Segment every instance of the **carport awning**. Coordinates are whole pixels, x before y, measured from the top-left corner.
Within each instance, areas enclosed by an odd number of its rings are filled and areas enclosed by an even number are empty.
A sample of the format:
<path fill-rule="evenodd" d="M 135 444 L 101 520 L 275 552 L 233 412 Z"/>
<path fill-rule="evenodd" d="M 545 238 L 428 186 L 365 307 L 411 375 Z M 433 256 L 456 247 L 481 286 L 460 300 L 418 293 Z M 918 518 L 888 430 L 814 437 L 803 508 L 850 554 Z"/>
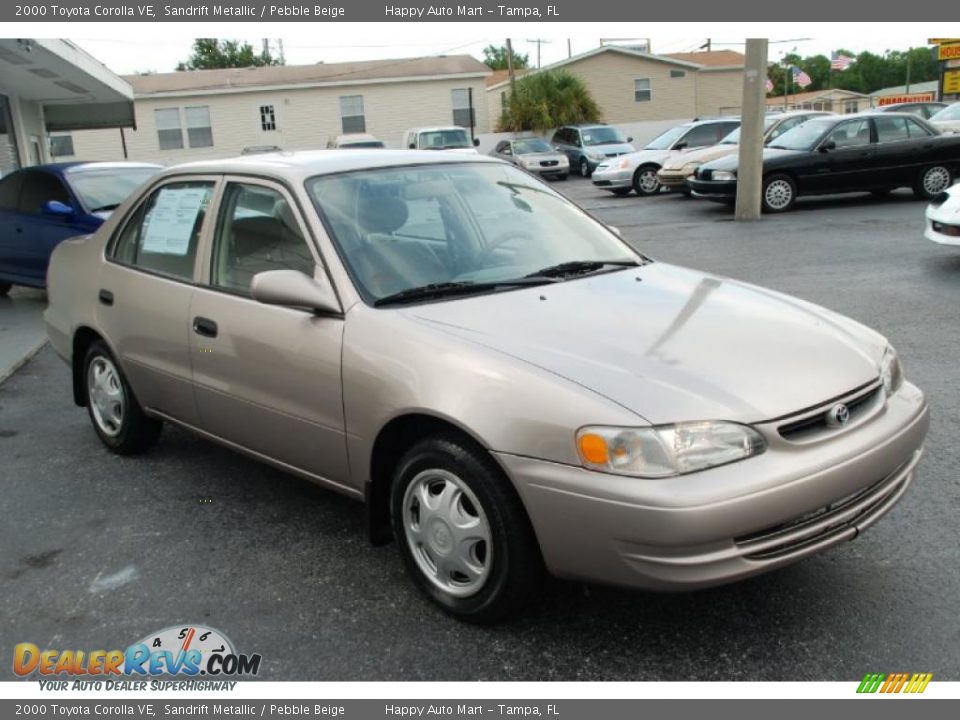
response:
<path fill-rule="evenodd" d="M 121 101 L 108 103 L 53 104 L 44 106 L 45 125 L 48 132 L 56 132 L 91 129 L 100 129 L 136 127 L 133 101 Z"/>

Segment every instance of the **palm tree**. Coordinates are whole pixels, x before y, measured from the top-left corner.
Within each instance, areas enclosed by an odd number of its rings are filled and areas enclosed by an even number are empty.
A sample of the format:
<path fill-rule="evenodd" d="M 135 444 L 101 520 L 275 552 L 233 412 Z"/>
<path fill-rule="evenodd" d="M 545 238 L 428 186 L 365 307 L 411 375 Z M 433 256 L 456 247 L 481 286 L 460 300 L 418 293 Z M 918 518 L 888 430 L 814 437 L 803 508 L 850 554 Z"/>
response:
<path fill-rule="evenodd" d="M 541 132 L 564 125 L 588 122 L 598 122 L 601 118 L 601 112 L 582 80 L 566 71 L 561 70 L 532 73 L 516 81 L 514 92 L 505 99 L 505 104 L 497 129 L 501 132 L 529 130 Z"/>

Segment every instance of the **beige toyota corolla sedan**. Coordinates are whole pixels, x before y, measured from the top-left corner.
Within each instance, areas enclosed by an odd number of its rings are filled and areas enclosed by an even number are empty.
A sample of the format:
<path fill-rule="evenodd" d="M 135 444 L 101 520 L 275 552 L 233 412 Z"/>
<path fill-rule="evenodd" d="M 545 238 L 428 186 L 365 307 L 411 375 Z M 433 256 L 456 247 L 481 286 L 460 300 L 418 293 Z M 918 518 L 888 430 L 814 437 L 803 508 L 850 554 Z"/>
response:
<path fill-rule="evenodd" d="M 771 570 L 853 538 L 891 509 L 914 479 L 929 418 L 923 393 L 905 380 L 895 350 L 877 332 L 817 306 L 761 288 L 648 259 L 625 244 L 613 231 L 527 173 L 488 157 L 380 150 L 263 155 L 170 168 L 133 195 L 95 234 L 60 244 L 50 261 L 47 324 L 52 344 L 71 367 L 75 404 L 87 407 L 95 432 L 110 451 L 126 454 L 144 451 L 156 441 L 164 422 L 174 424 L 366 503 L 372 541 L 395 539 L 415 584 L 444 609 L 466 620 L 491 621 L 519 608 L 548 572 L 559 577 L 662 590 L 703 588 Z"/>

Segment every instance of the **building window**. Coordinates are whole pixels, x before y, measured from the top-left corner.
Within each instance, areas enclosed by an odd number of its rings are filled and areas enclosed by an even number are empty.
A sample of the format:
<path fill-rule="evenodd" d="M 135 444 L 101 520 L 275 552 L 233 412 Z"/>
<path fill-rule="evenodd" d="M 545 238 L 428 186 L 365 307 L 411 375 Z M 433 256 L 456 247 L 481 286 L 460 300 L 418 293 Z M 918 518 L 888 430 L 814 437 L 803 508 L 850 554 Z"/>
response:
<path fill-rule="evenodd" d="M 61 135 L 57 136 L 50 136 L 49 140 L 50 144 L 50 155 L 53 157 L 66 157 L 75 155 L 75 153 L 72 135 Z"/>
<path fill-rule="evenodd" d="M 366 132 L 363 102 L 363 95 L 340 96 L 340 107 L 342 130 L 343 134 L 359 133 Z"/>
<path fill-rule="evenodd" d="M 155 109 L 155 120 L 158 134 L 159 150 L 181 149 L 184 147 L 180 119 L 179 108 Z"/>
<path fill-rule="evenodd" d="M 670 78 L 682 78 L 686 77 L 686 71 L 678 70 L 670 70 Z"/>
<path fill-rule="evenodd" d="M 856 100 L 848 100 L 844 102 L 844 114 L 851 114 L 859 112 L 859 102 Z"/>
<path fill-rule="evenodd" d="M 471 108 L 470 89 L 452 89 L 453 124 L 462 127 L 471 127 L 475 126 L 475 115 L 474 108 Z"/>
<path fill-rule="evenodd" d="M 652 100 L 651 85 L 651 81 L 648 79 L 634 79 L 634 94 L 636 102 L 646 102 Z"/>
<path fill-rule="evenodd" d="M 185 107 L 184 111 L 189 145 L 191 148 L 212 147 L 214 143 L 213 142 L 212 130 L 210 121 L 209 106 L 195 106 L 193 107 Z"/>
<path fill-rule="evenodd" d="M 260 121 L 261 131 L 275 131 L 277 128 L 276 117 L 274 105 L 271 104 L 267 105 L 259 105 Z"/>

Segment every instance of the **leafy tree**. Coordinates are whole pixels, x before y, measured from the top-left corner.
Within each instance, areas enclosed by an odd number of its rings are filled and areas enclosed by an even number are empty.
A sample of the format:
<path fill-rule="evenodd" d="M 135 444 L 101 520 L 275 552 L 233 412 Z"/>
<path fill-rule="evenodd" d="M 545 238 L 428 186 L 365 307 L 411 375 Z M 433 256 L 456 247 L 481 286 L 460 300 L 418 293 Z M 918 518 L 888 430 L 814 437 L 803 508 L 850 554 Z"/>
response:
<path fill-rule="evenodd" d="M 484 50 L 484 63 L 493 70 L 503 70 L 508 69 L 508 52 L 506 46 L 500 46 L 489 45 Z M 529 56 L 526 54 L 519 54 L 515 51 L 512 51 L 513 68 L 529 68 Z"/>
<path fill-rule="evenodd" d="M 178 63 L 177 67 L 178 71 L 277 65 L 281 64 L 280 60 L 272 56 L 268 50 L 256 53 L 250 43 L 233 40 L 203 39 L 195 39 L 193 46 L 193 52 L 187 61 Z"/>
<path fill-rule="evenodd" d="M 587 122 L 598 122 L 601 118 L 600 109 L 582 80 L 565 70 L 532 73 L 517 80 L 513 94 L 508 93 L 498 127 L 499 132 L 531 130 L 541 132 L 564 125 Z"/>

